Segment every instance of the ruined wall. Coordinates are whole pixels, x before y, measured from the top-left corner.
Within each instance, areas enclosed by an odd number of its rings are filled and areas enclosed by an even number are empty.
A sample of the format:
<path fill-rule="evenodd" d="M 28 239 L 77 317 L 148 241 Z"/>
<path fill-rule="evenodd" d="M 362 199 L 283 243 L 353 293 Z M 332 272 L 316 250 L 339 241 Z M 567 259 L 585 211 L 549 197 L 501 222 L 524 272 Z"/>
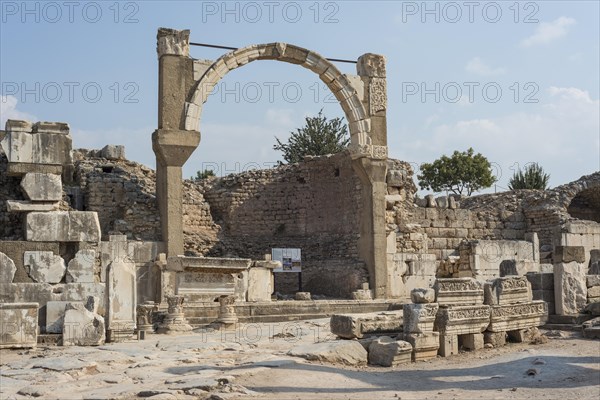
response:
<path fill-rule="evenodd" d="M 6 200 L 12 199 L 17 200 L 25 200 L 19 185 L 21 180 L 19 177 L 11 177 L 7 175 L 8 161 L 4 152 L 0 146 L 0 240 L 23 240 L 23 225 L 21 213 L 11 213 L 7 211 L 6 204 Z M 3 134 L 0 131 L 0 136 Z"/>

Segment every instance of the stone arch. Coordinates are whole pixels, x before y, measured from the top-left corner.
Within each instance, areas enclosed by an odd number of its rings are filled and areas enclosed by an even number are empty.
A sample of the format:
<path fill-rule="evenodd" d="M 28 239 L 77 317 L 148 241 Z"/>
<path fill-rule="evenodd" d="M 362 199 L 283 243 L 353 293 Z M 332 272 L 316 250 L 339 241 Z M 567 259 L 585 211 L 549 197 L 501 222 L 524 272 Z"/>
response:
<path fill-rule="evenodd" d="M 318 75 L 331 91 L 339 102 L 347 118 L 351 139 L 351 144 L 356 150 L 372 145 L 370 135 L 371 121 L 359 96 L 357 88 L 346 75 L 342 74 L 335 65 L 317 53 L 297 46 L 279 42 L 273 43 L 247 46 L 230 52 L 222 56 L 213 63 L 196 82 L 193 92 L 185 105 L 185 129 L 189 131 L 199 131 L 201 113 L 203 104 L 207 101 L 209 95 L 220 80 L 230 71 L 257 60 L 276 60 L 299 65 L 310 70 Z M 362 85 L 362 81 L 355 84 Z"/>
<path fill-rule="evenodd" d="M 600 173 L 594 175 L 582 178 L 583 180 L 579 186 L 579 190 L 576 191 L 574 196 L 570 197 L 567 207 L 567 211 L 570 216 L 577 219 L 594 221 L 600 223 L 600 178 Z"/>

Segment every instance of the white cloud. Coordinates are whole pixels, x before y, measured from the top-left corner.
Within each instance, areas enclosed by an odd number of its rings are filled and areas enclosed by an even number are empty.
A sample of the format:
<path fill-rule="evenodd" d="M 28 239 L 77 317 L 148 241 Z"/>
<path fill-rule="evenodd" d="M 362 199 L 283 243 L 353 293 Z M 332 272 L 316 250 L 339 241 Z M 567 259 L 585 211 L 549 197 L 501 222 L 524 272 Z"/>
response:
<path fill-rule="evenodd" d="M 470 147 L 486 156 L 498 168 L 499 183 L 500 188 L 506 188 L 515 164 L 522 166 L 531 162 L 538 162 L 551 176 L 550 185 L 555 186 L 575 180 L 581 176 L 600 170 L 600 100 L 591 98 L 589 92 L 576 88 L 549 87 L 546 91 L 546 95 L 540 104 L 530 105 L 532 110 L 516 112 L 499 117 L 462 120 L 452 124 L 441 124 L 428 129 L 431 135 L 412 143 L 405 143 L 405 154 L 410 154 L 424 161 L 431 161 L 443 154 L 449 155 L 455 150 L 463 151 Z"/>
<path fill-rule="evenodd" d="M 11 95 L 0 95 L 0 129 L 4 129 L 5 124 L 8 119 L 25 120 L 33 122 L 37 122 L 37 117 L 25 112 L 19 111 L 17 108 L 18 101 L 16 97 Z"/>
<path fill-rule="evenodd" d="M 265 118 L 266 122 L 272 125 L 287 127 L 293 126 L 293 120 L 292 118 L 295 110 L 291 109 L 267 109 Z"/>
<path fill-rule="evenodd" d="M 475 57 L 468 61 L 466 67 L 466 71 L 479 75 L 484 76 L 492 76 L 501 75 L 506 73 L 505 69 L 500 67 L 494 68 L 485 63 L 480 57 Z"/>
<path fill-rule="evenodd" d="M 543 22 L 538 25 L 534 34 L 521 41 L 520 45 L 523 47 L 528 47 L 543 44 L 547 44 L 559 38 L 564 36 L 568 33 L 569 27 L 576 23 L 576 19 L 562 16 L 551 22 Z"/>

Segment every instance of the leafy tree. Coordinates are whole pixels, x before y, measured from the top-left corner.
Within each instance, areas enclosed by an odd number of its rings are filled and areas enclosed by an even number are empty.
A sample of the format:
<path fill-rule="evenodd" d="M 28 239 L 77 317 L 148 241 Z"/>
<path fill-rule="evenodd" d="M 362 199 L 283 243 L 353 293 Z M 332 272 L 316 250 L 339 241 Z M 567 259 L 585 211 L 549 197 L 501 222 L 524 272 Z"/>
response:
<path fill-rule="evenodd" d="M 436 192 L 448 190 L 453 193 L 461 195 L 465 192 L 469 196 L 475 191 L 489 187 L 497 180 L 492 174 L 491 166 L 488 160 L 479 153 L 474 154 L 474 149 L 470 148 L 464 152 L 454 151 L 451 157 L 445 155 L 431 163 L 425 163 L 421 165 L 421 172 L 418 176 L 420 188 L 425 190 L 430 189 Z"/>
<path fill-rule="evenodd" d="M 215 176 L 214 171 L 210 169 L 206 169 L 203 171 L 197 171 L 195 179 L 193 176 L 192 179 L 199 180 L 203 180 L 209 177 Z"/>
<path fill-rule="evenodd" d="M 510 190 L 525 189 L 547 190 L 550 175 L 545 173 L 542 167 L 535 163 L 526 165 L 524 172 L 519 168 L 513 175 L 509 182 L 508 186 Z"/>
<path fill-rule="evenodd" d="M 322 108 L 316 117 L 305 117 L 306 123 L 304 127 L 298 128 L 296 132 L 291 132 L 291 135 L 287 143 L 283 143 L 276 137 L 277 144 L 273 146 L 274 149 L 282 151 L 284 160 L 289 163 L 294 163 L 302 161 L 305 155 L 312 155 L 314 156 L 338 153 L 346 148 L 350 141 L 348 134 L 347 127 L 342 118 L 336 118 L 329 120 L 323 114 Z"/>

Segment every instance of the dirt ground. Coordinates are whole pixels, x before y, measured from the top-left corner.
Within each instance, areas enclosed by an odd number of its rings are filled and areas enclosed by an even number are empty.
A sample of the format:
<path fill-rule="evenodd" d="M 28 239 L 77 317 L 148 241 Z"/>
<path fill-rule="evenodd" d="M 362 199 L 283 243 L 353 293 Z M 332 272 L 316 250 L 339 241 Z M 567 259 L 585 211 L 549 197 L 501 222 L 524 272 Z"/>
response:
<path fill-rule="evenodd" d="M 576 333 L 543 332 L 549 339 L 547 343 L 536 345 L 523 343 L 472 352 L 389 368 L 368 366 L 354 367 L 310 361 L 286 355 L 295 346 L 333 339 L 327 327 L 326 319 L 290 323 L 241 325 L 236 331 L 220 332 L 216 331 L 200 332 L 177 336 L 151 335 L 146 340 L 92 347 L 39 347 L 34 350 L 0 350 L 0 399 L 42 398 L 47 399 L 128 399 L 132 398 L 175 399 L 445 399 L 600 399 L 600 341 L 583 339 Z"/>

